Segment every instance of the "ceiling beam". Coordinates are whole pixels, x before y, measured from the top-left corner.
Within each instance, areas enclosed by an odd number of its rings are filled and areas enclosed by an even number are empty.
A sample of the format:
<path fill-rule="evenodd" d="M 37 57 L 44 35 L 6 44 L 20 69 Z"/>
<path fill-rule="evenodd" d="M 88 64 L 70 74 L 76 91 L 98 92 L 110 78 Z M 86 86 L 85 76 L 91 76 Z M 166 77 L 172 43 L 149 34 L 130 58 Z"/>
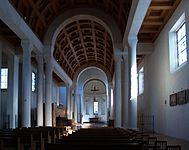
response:
<path fill-rule="evenodd" d="M 167 10 L 172 9 L 174 3 L 170 1 L 152 1 L 150 6 L 149 9 L 158 10 Z"/>
<path fill-rule="evenodd" d="M 43 51 L 43 47 L 44 47 L 42 43 L 25 22 L 9 2 L 8 0 L 0 0 L 0 3 L 4 5 L 0 5 L 0 18 L 15 34 L 21 39 L 27 39 L 31 41 L 38 52 L 39 51 L 41 54 Z"/>
<path fill-rule="evenodd" d="M 104 42 L 105 46 L 103 47 L 105 47 L 104 52 L 104 67 L 106 64 L 106 59 L 107 55 L 106 57 L 107 49 L 107 37 L 108 35 L 106 30 L 105 32 L 105 38 Z"/>
<path fill-rule="evenodd" d="M 129 36 L 130 37 L 137 37 L 139 31 L 146 14 L 147 10 L 148 12 L 148 7 L 150 6 L 151 0 L 142 0 L 138 1 L 133 1 L 130 12 L 128 19 L 128 23 L 127 24 L 125 33 L 123 43 L 124 48 L 127 44 Z"/>
<path fill-rule="evenodd" d="M 158 21 L 160 20 L 157 21 L 153 20 L 155 21 L 147 20 L 149 21 L 144 21 L 142 25 L 151 25 L 149 26 L 154 25 L 162 25 L 163 23 L 163 21 Z"/>
<path fill-rule="evenodd" d="M 85 46 L 83 38 L 81 29 L 78 21 L 76 21 L 78 31 L 80 38 L 83 49 L 85 55 L 86 61 L 87 63 L 88 61 L 88 56 L 87 55 Z"/>
<path fill-rule="evenodd" d="M 91 21 L 92 29 L 92 36 L 93 34 L 92 38 L 93 36 L 94 49 L 95 60 L 97 63 L 97 57 L 96 44 L 95 31 L 95 26 L 93 21 Z"/>
<path fill-rule="evenodd" d="M 63 31 L 65 34 L 67 40 L 71 49 L 74 56 L 78 64 L 80 65 L 80 63 L 76 54 L 74 48 L 70 39 L 68 35 L 66 30 L 65 29 L 64 27 Z"/>
<path fill-rule="evenodd" d="M 59 77 L 61 79 L 67 84 L 72 85 L 72 81 L 68 75 L 67 74 L 57 62 L 55 59 L 51 59 L 53 60 L 52 65 L 53 63 L 53 69 L 54 71 Z"/>
<path fill-rule="evenodd" d="M 35 12 L 36 13 L 38 18 L 38 21 L 42 22 L 43 26 L 46 27 L 46 25 L 47 25 L 43 16 L 42 17 L 42 13 L 40 13 L 38 8 L 36 7 L 39 5 L 35 5 L 32 0 L 29 0 L 29 2 L 32 8 L 33 8 L 31 13 L 33 16 Z M 32 17 L 31 15 L 30 17 Z M 36 27 L 37 29 L 37 26 Z"/>
<path fill-rule="evenodd" d="M 61 49 L 60 44 L 59 46 L 56 42 L 56 45 L 62 56 L 66 62 L 73 73 L 75 72 L 69 62 L 67 58 L 67 56 L 66 58 L 62 50 Z M 64 68 L 64 67 L 63 66 L 63 68 Z M 66 69 L 65 68 L 65 70 L 66 70 Z"/>
<path fill-rule="evenodd" d="M 151 34 L 155 33 L 158 33 L 159 30 L 157 29 L 151 29 L 148 28 L 140 30 L 140 33 L 153 33 Z"/>

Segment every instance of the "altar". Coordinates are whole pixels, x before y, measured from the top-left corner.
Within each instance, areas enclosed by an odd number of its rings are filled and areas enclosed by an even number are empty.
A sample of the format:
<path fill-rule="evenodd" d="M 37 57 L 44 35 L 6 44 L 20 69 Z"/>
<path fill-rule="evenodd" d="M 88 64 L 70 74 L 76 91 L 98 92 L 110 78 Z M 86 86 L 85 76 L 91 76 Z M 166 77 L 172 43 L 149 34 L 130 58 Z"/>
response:
<path fill-rule="evenodd" d="M 89 118 L 89 122 L 91 123 L 95 123 L 99 122 L 99 118 L 97 117 L 92 117 L 94 118 Z"/>

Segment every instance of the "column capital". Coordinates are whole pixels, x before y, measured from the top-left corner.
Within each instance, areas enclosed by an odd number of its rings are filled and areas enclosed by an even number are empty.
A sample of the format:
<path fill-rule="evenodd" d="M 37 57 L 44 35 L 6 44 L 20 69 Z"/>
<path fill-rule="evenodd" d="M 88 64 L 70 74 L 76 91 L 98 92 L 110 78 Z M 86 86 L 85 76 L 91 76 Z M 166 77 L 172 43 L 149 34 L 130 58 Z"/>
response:
<path fill-rule="evenodd" d="M 121 60 L 122 56 L 122 51 L 120 50 L 114 50 L 114 57 L 115 61 Z"/>
<path fill-rule="evenodd" d="M 124 60 L 128 60 L 128 53 L 126 54 L 127 53 L 123 54 L 123 58 Z"/>
<path fill-rule="evenodd" d="M 43 54 L 37 54 L 36 58 L 38 63 L 43 63 Z"/>
<path fill-rule="evenodd" d="M 116 59 L 120 59 L 125 56 L 128 56 L 128 51 L 124 51 L 116 50 L 114 52 L 114 58 Z"/>
<path fill-rule="evenodd" d="M 51 58 L 53 55 L 53 50 L 51 49 L 53 49 L 52 45 L 45 45 L 43 51 L 43 55 L 46 61 L 48 62 L 50 58 L 51 60 Z"/>
<path fill-rule="evenodd" d="M 47 54 L 44 55 L 44 60 L 46 63 L 50 63 L 51 62 L 52 64 L 52 59 L 53 57 L 51 55 Z"/>
<path fill-rule="evenodd" d="M 136 46 L 138 41 L 138 40 L 137 36 L 130 36 L 132 37 L 128 37 L 128 43 L 130 47 Z"/>
<path fill-rule="evenodd" d="M 76 81 L 73 85 L 74 90 L 77 89 L 78 83 Z"/>
<path fill-rule="evenodd" d="M 115 62 L 121 61 L 122 57 L 121 55 L 116 55 L 118 56 L 114 56 Z"/>
<path fill-rule="evenodd" d="M 129 45 L 127 43 L 124 47 L 124 51 L 122 52 L 127 53 L 128 53 L 129 49 Z"/>
<path fill-rule="evenodd" d="M 31 52 L 33 48 L 33 43 L 29 40 L 21 40 L 21 47 L 22 47 L 24 52 Z"/>
<path fill-rule="evenodd" d="M 113 87 L 113 83 L 112 82 L 108 82 L 108 86 L 111 87 Z"/>
<path fill-rule="evenodd" d="M 72 88 L 72 85 L 68 83 L 67 85 L 66 83 L 66 88 Z"/>

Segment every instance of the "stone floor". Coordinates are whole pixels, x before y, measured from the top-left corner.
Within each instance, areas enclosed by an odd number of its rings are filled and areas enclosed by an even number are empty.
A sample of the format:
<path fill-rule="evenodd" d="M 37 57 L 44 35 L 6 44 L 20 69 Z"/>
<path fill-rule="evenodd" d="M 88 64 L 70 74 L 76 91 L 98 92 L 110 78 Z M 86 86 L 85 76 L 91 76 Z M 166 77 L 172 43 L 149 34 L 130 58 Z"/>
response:
<path fill-rule="evenodd" d="M 157 140 L 166 140 L 169 146 L 170 145 L 181 145 L 181 150 L 189 150 L 189 141 L 184 140 L 175 138 L 173 137 L 168 136 L 160 134 L 155 133 L 151 133 L 150 132 L 151 136 L 155 136 L 159 139 Z M 86 123 L 82 124 L 78 124 L 76 127 L 76 130 L 80 128 L 90 128 L 103 127 L 107 127 L 107 124 L 103 123 Z"/>
<path fill-rule="evenodd" d="M 160 134 L 151 134 L 155 136 L 160 140 L 166 140 L 169 146 L 170 145 L 181 145 L 181 150 L 189 150 L 189 141 L 184 140 L 172 137 Z"/>

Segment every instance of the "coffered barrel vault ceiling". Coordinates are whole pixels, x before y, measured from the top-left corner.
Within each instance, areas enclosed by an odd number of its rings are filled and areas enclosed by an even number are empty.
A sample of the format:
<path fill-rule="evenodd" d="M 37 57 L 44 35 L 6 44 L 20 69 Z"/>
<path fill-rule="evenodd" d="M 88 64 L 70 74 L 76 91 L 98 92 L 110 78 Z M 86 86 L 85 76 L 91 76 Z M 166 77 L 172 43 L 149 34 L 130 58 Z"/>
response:
<path fill-rule="evenodd" d="M 57 38 L 56 43 L 54 54 L 54 56 L 59 63 L 60 63 L 62 67 L 71 78 L 73 78 L 76 71 L 83 66 L 87 67 L 90 66 L 97 66 L 99 67 L 106 72 L 109 72 L 113 77 L 114 65 L 113 52 L 113 48 L 112 41 L 110 35 L 105 29 L 103 26 L 96 22 L 91 20 L 76 20 L 69 24 L 64 28 L 62 30 L 59 34 Z"/>
<path fill-rule="evenodd" d="M 79 69 L 90 66 L 96 66 L 100 68 L 113 77 L 114 72 L 114 68 L 113 47 L 110 35 L 103 26 L 94 21 L 90 20 L 78 20 L 69 24 L 63 29 L 62 29 L 57 38 L 55 46 L 54 56 L 57 61 L 62 67 L 72 80 L 75 74 Z M 117 24 L 120 30 L 123 37 L 127 22 L 128 17 L 132 2 L 132 0 L 9 0 L 10 2 L 15 8 L 25 21 L 39 38 L 43 42 L 44 35 L 52 21 L 62 13 L 70 9 L 82 7 L 93 8 L 103 11 L 113 18 Z"/>
<path fill-rule="evenodd" d="M 82 20 L 78 19 L 69 24 L 63 29 L 62 29 L 57 38 L 55 47 L 54 56 L 58 62 L 73 80 L 74 73 L 79 69 L 88 66 L 97 66 L 113 75 L 114 71 L 113 47 L 111 39 L 109 34 L 103 26 L 92 20 Z M 132 0 L 9 0 L 9 1 L 32 30 L 41 41 L 43 44 L 43 39 L 46 32 L 49 26 L 53 21 L 57 17 L 62 13 L 69 10 L 69 9 L 86 7 L 89 8 L 94 8 L 103 11 L 113 18 L 118 25 L 119 28 L 123 37 L 127 22 L 128 17 L 132 2 Z M 156 39 L 162 29 L 169 19 L 181 0 L 152 0 L 138 35 L 139 42 L 144 42 L 153 43 Z M 20 40 L 3 22 L 0 25 L 0 34 L 9 41 L 14 41 L 14 46 L 19 46 Z M 143 54 L 137 55 L 137 62 L 140 63 L 144 56 Z"/>

